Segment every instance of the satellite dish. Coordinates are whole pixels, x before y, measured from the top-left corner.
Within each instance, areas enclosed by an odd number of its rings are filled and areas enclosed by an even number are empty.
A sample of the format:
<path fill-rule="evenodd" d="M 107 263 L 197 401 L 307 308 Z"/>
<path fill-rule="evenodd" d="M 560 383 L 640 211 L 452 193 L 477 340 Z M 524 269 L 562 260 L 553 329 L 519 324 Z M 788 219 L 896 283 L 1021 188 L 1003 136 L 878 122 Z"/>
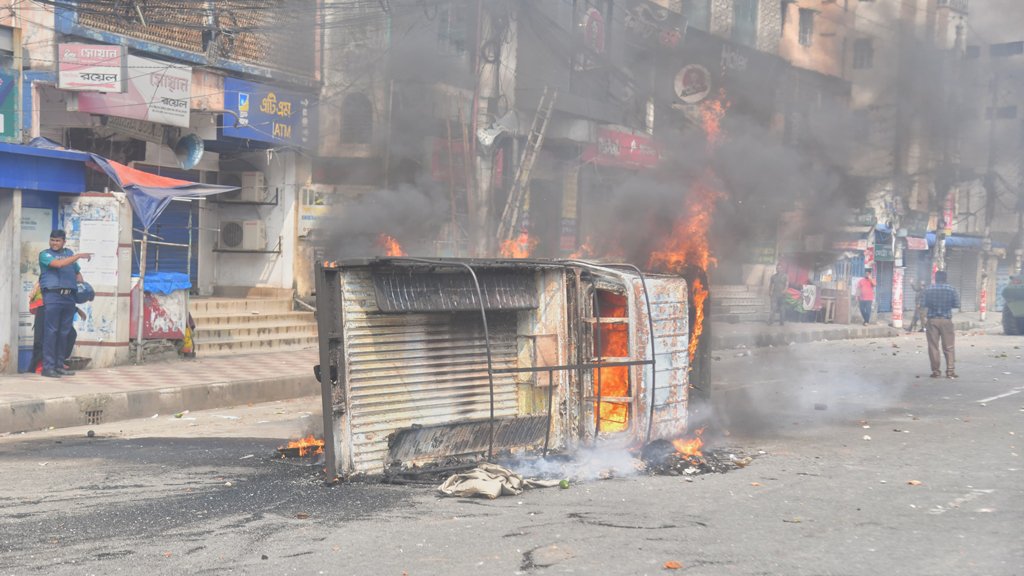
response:
<path fill-rule="evenodd" d="M 178 161 L 180 167 L 186 170 L 192 169 L 198 164 L 201 159 L 205 149 L 203 140 L 197 134 L 191 133 L 178 140 L 174 147 L 174 153 Z"/>

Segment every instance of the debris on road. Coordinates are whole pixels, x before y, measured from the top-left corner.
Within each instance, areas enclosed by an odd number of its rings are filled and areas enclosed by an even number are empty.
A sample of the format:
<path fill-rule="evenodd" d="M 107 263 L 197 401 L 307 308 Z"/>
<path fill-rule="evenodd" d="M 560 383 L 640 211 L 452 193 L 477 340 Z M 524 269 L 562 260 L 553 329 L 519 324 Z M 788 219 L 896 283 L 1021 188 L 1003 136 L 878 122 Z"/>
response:
<path fill-rule="evenodd" d="M 532 488 L 551 487 L 560 485 L 562 481 L 554 480 L 526 479 L 507 468 L 489 463 L 482 463 L 475 468 L 467 472 L 452 475 L 437 488 L 441 493 L 448 496 L 471 497 L 482 497 L 493 499 L 503 495 L 520 495 L 525 489 Z"/>

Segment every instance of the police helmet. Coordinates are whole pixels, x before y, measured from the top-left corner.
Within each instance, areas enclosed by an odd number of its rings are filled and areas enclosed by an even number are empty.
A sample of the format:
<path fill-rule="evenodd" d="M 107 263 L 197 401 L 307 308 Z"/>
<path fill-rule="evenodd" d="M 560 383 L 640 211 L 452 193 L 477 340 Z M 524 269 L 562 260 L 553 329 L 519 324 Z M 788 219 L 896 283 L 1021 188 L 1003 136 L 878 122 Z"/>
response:
<path fill-rule="evenodd" d="M 77 304 L 82 304 L 94 300 L 95 296 L 95 291 L 89 283 L 85 282 L 82 282 L 77 284 L 77 291 L 75 295 L 75 300 Z"/>

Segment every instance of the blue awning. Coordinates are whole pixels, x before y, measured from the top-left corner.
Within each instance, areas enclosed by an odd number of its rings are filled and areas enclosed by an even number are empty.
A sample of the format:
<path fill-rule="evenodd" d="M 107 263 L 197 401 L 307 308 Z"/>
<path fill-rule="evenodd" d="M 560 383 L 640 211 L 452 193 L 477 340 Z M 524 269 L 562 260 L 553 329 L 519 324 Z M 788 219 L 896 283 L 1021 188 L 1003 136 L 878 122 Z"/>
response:
<path fill-rule="evenodd" d="M 983 238 L 972 236 L 965 236 L 954 234 L 945 238 L 946 247 L 981 249 L 983 248 Z M 934 232 L 928 232 L 927 239 L 929 248 L 935 245 L 936 237 Z M 992 241 L 992 248 L 1007 248 L 1006 244 L 1002 242 Z"/>
<path fill-rule="evenodd" d="M 81 193 L 86 190 L 85 161 L 89 158 L 87 154 L 75 151 L 46 149 L 16 144 L 0 143 L 0 188 L 6 188 L 63 193 Z"/>

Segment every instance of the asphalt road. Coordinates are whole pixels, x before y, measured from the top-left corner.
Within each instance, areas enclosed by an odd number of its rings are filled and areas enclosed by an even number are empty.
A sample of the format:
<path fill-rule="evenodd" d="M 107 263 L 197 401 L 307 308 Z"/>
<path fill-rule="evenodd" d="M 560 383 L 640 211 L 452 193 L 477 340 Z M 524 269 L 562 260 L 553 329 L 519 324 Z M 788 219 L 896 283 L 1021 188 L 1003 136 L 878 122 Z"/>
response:
<path fill-rule="evenodd" d="M 319 469 L 276 459 L 274 448 L 312 428 L 319 400 L 313 399 L 101 425 L 91 439 L 83 428 L 0 437 L 0 574 L 365 574 L 478 576 L 484 574 L 898 575 L 1024 575 L 1024 494 L 1020 442 L 1024 431 L 1024 338 L 995 335 L 961 335 L 958 342 L 960 380 L 929 380 L 923 334 L 904 338 L 808 344 L 772 349 L 715 353 L 715 416 L 705 435 L 710 447 L 755 457 L 746 468 L 694 477 L 633 475 L 574 483 L 569 489 L 540 489 L 491 501 L 438 497 L 433 486 L 355 483 L 324 487 Z"/>

